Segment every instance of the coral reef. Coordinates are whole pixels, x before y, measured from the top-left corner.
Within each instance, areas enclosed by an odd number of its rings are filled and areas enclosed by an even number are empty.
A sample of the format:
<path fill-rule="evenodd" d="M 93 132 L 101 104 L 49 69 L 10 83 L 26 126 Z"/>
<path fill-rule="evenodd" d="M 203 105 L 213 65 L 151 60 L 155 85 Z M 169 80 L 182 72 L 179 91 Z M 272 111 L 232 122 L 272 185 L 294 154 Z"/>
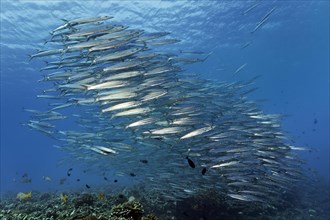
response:
<path fill-rule="evenodd" d="M 170 201 L 162 199 L 160 195 L 147 189 L 139 188 L 126 189 L 120 192 L 104 191 L 104 200 L 97 200 L 99 191 L 87 193 L 71 192 L 64 193 L 68 198 L 68 202 L 64 205 L 60 198 L 60 192 L 55 192 L 41 193 L 33 191 L 33 196 L 31 200 L 27 200 L 21 201 L 16 199 L 16 193 L 7 194 L 2 196 L 0 202 L 0 219 L 3 220 L 15 219 L 20 220 L 46 219 L 67 220 L 158 220 L 197 220 L 206 219 L 210 220 L 231 219 L 243 220 L 262 219 L 276 220 L 283 219 L 301 219 L 312 220 L 316 219 L 321 220 L 329 219 L 329 193 L 329 189 L 328 185 L 323 186 L 319 185 L 321 190 L 314 189 L 309 191 L 304 197 L 304 192 L 299 192 L 295 198 L 287 198 L 288 202 L 280 207 L 271 207 L 266 204 L 246 203 L 242 203 L 240 206 L 227 204 L 224 196 L 212 190 L 202 191 L 199 194 L 180 201 Z M 132 202 L 127 199 L 133 196 L 135 198 Z"/>

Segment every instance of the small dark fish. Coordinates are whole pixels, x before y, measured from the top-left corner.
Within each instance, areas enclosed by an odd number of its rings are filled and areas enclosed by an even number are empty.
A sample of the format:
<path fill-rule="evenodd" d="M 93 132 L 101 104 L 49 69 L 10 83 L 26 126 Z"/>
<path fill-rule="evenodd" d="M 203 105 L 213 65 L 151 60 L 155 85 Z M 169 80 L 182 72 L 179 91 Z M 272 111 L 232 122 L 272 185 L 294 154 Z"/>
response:
<path fill-rule="evenodd" d="M 135 177 L 136 175 L 137 174 L 131 173 L 130 172 L 130 176 Z"/>
<path fill-rule="evenodd" d="M 193 168 L 195 168 L 195 165 L 193 161 L 187 156 L 186 158 L 188 162 L 190 167 Z"/>
<path fill-rule="evenodd" d="M 59 180 L 59 184 L 62 185 L 65 183 L 66 179 L 67 178 L 62 178 Z"/>
<path fill-rule="evenodd" d="M 273 12 L 276 8 L 275 6 L 274 8 L 273 8 L 259 21 L 257 25 L 251 32 L 252 33 L 253 33 L 259 29 L 268 19 L 269 17 Z"/>
<path fill-rule="evenodd" d="M 108 178 L 106 177 L 104 177 L 104 180 L 108 181 Z"/>
<path fill-rule="evenodd" d="M 201 175 L 205 175 L 205 174 L 207 170 L 206 168 L 203 168 L 201 173 L 203 174 Z"/>
<path fill-rule="evenodd" d="M 28 176 L 27 172 L 26 174 L 25 172 L 22 176 L 22 178 L 27 178 Z"/>
<path fill-rule="evenodd" d="M 78 182 L 81 180 L 79 179 L 75 180 Z"/>
<path fill-rule="evenodd" d="M 257 3 L 253 5 L 247 9 L 241 14 L 245 15 L 246 14 L 258 6 L 260 3 Z"/>
<path fill-rule="evenodd" d="M 71 176 L 71 171 L 74 169 L 70 168 L 67 172 L 67 176 Z"/>
<path fill-rule="evenodd" d="M 88 184 L 84 185 L 87 186 L 85 187 L 89 189 L 90 187 Z"/>
<path fill-rule="evenodd" d="M 142 163 L 143 163 L 147 164 L 148 162 L 149 161 L 144 159 L 139 161 Z"/>
<path fill-rule="evenodd" d="M 118 182 L 117 178 L 116 180 L 115 178 L 114 182 Z"/>
<path fill-rule="evenodd" d="M 314 120 L 314 124 L 317 124 L 318 122 L 316 118 Z"/>
<path fill-rule="evenodd" d="M 246 43 L 241 46 L 240 48 L 243 49 L 249 46 L 252 42 L 250 41 Z"/>
<path fill-rule="evenodd" d="M 32 179 L 28 178 L 24 178 L 19 181 L 22 183 L 31 183 L 32 181 Z"/>
<path fill-rule="evenodd" d="M 124 195 L 120 194 L 119 195 L 118 197 L 122 199 L 123 197 L 124 199 Z"/>

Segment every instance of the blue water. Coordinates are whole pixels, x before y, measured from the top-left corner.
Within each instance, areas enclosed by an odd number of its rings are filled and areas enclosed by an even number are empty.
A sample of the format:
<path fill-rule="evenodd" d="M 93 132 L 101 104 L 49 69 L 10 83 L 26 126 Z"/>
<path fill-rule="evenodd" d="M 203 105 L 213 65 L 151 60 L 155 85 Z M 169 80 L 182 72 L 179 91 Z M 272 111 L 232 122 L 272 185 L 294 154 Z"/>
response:
<path fill-rule="evenodd" d="M 82 17 L 93 17 L 101 15 L 109 15 L 114 16 L 113 22 L 148 31 L 169 31 L 173 38 L 182 39 L 181 43 L 169 46 L 177 49 L 202 51 L 213 54 L 204 62 L 185 67 L 190 71 L 197 73 L 203 78 L 232 82 L 248 80 L 257 75 L 262 75 L 256 82 L 257 90 L 248 96 L 252 100 L 267 99 L 260 103 L 262 110 L 268 113 L 283 114 L 282 128 L 295 146 L 306 147 L 311 151 L 298 152 L 306 162 L 306 166 L 309 170 L 308 176 L 316 179 L 315 175 L 329 181 L 329 45 L 329 1 L 260 1 L 259 5 L 245 14 L 243 13 L 257 1 L 106 1 L 18 1 L 1 0 L 1 179 L 1 192 L 11 191 L 56 189 L 80 184 L 82 188 L 86 182 L 98 181 L 99 173 L 84 173 L 82 169 L 74 168 L 73 180 L 80 178 L 82 182 L 71 181 L 63 186 L 58 184 L 58 179 L 65 177 L 67 170 L 74 164 L 66 163 L 58 165 L 66 153 L 52 147 L 55 141 L 20 124 L 27 121 L 29 115 L 22 111 L 23 107 L 37 109 L 45 109 L 46 102 L 36 98 L 40 84 L 36 83 L 41 77 L 40 69 L 45 64 L 38 60 L 28 61 L 28 54 L 34 54 L 36 49 L 41 48 L 50 31 L 62 23 L 61 18 L 70 19 Z M 254 33 L 250 33 L 265 14 L 273 8 L 277 7 L 266 23 Z M 24 173 L 28 173 L 33 183 L 26 184 L 18 182 Z M 233 72 L 245 62 L 247 67 L 233 77 Z M 49 176 L 55 181 L 49 182 L 43 181 L 42 176 Z M 241 48 L 246 42 L 252 42 L 247 48 Z"/>

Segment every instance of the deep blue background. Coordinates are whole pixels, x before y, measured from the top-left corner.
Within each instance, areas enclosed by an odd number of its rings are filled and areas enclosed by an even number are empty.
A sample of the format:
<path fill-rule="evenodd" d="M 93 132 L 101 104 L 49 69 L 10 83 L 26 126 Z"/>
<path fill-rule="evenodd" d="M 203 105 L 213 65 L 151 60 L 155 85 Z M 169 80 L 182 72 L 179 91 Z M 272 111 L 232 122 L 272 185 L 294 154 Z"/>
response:
<path fill-rule="evenodd" d="M 58 167 L 57 162 L 67 154 L 52 147 L 54 141 L 39 133 L 22 126 L 28 119 L 28 114 L 22 111 L 23 107 L 37 109 L 45 109 L 45 101 L 34 98 L 39 92 L 37 82 L 41 77 L 39 70 L 44 64 L 36 59 L 28 63 L 28 54 L 33 54 L 36 49 L 41 47 L 49 31 L 62 23 L 60 18 L 92 17 L 102 15 L 114 15 L 113 22 L 129 25 L 133 28 L 141 28 L 150 31 L 170 31 L 175 38 L 182 39 L 182 43 L 170 46 L 174 50 L 184 49 L 214 52 L 205 62 L 191 65 L 187 69 L 200 75 L 200 77 L 222 81 L 247 80 L 256 75 L 262 75 L 255 84 L 259 89 L 249 96 L 251 100 L 268 99 L 260 105 L 266 113 L 279 113 L 285 115 L 282 125 L 288 137 L 296 146 L 312 148 L 312 152 L 298 152 L 307 162 L 307 166 L 315 170 L 329 182 L 329 9 L 329 1 L 262 1 L 257 7 L 246 14 L 241 13 L 256 3 L 253 1 L 236 1 L 232 2 L 214 1 L 143 1 L 69 1 L 1 1 L 1 181 L 1 192 L 9 190 L 17 191 L 34 189 L 39 190 L 56 189 L 69 186 L 58 186 L 58 179 L 66 176 L 66 170 L 73 165 L 66 163 Z M 98 174 L 86 174 L 76 171 L 73 178 L 83 179 L 79 186 L 83 187 L 86 181 L 97 181 L 101 178 Z M 252 34 L 250 32 L 267 12 L 274 7 L 276 9 L 264 26 Z M 32 179 L 32 184 L 24 184 L 17 182 L 26 171 Z M 234 77 L 233 72 L 244 63 L 248 65 Z M 52 177 L 52 182 L 46 182 L 42 179 L 43 175 Z M 247 48 L 241 49 L 242 44 L 253 42 Z M 69 185 L 75 185 L 73 179 Z M 313 171 L 307 174 L 313 176 Z"/>

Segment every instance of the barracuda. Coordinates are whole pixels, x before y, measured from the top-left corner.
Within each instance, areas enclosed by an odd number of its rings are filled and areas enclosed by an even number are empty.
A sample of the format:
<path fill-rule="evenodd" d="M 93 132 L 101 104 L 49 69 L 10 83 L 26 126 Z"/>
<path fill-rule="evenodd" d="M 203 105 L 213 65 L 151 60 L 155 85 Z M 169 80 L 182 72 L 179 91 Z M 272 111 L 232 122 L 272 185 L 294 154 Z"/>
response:
<path fill-rule="evenodd" d="M 220 82 L 202 79 L 195 73 L 189 73 L 183 69 L 183 65 L 203 61 L 213 53 L 208 53 L 204 58 L 197 56 L 205 52 L 169 45 L 181 41 L 176 39 L 163 39 L 169 32 L 148 33 L 141 29 L 134 29 L 124 25 L 107 22 L 110 16 L 101 17 L 76 19 L 68 21 L 54 29 L 43 50 L 30 57 L 48 59 L 42 71 L 57 70 L 46 74 L 40 82 L 40 94 L 36 96 L 47 102 L 45 111 L 23 109 L 32 116 L 25 125 L 59 141 L 58 147 L 69 154 L 70 161 L 84 161 L 89 168 L 104 172 L 115 172 L 119 175 L 134 179 L 137 183 L 142 179 L 146 191 L 151 192 L 163 201 L 169 199 L 177 201 L 201 195 L 200 193 L 210 190 L 221 193 L 221 201 L 233 206 L 251 202 L 264 204 L 271 207 L 284 204 L 283 191 L 290 197 L 292 189 L 302 176 L 300 169 L 301 162 L 291 151 L 305 149 L 288 144 L 280 125 L 281 115 L 269 115 L 264 113 L 255 102 L 251 101 L 245 96 L 256 89 L 250 87 L 259 76 L 245 82 Z M 272 8 L 256 26 L 256 30 L 265 23 L 274 10 Z M 233 74 L 240 72 L 248 65 L 244 63 Z M 192 53 L 195 57 L 181 57 Z M 53 112 L 57 109 L 64 113 Z"/>

